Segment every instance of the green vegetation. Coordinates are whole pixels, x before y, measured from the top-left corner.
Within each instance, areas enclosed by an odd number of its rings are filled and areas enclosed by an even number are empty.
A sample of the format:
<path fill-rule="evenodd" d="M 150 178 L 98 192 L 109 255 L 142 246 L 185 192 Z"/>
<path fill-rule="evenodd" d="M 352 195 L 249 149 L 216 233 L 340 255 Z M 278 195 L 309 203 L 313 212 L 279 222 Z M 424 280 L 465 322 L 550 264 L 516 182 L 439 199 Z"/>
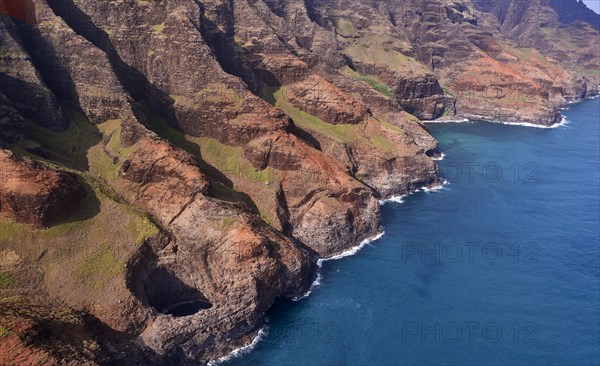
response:
<path fill-rule="evenodd" d="M 130 206 L 117 202 L 96 188 L 105 186 L 92 180 L 89 175 L 80 175 L 80 181 L 87 191 L 87 196 L 82 202 L 78 211 L 70 218 L 47 229 L 32 229 L 25 225 L 0 222 L 0 231 L 8 240 L 2 240 L 3 244 L 15 251 L 24 259 L 37 257 L 42 251 L 46 254 L 37 264 L 45 270 L 47 283 L 52 287 L 60 283 L 75 289 L 78 283 L 95 290 L 99 289 L 116 274 L 122 273 L 123 262 L 145 239 L 158 233 L 158 229 L 145 215 Z M 107 239 L 115 244 L 110 246 L 106 245 Z M 98 269 L 99 274 L 91 275 Z M 69 282 L 69 277 L 77 283 Z M 3 276 L 5 282 L 7 277 Z"/>
<path fill-rule="evenodd" d="M 278 107 L 292 119 L 299 127 L 316 131 L 325 135 L 338 142 L 345 143 L 356 141 L 359 137 L 360 128 L 358 125 L 346 124 L 335 125 L 324 122 L 318 118 L 302 111 L 292 105 L 282 97 L 282 89 L 278 89 L 270 96 L 266 96 L 266 100 L 276 100 L 275 105 Z M 264 91 L 272 91 L 272 89 Z"/>
<path fill-rule="evenodd" d="M 70 218 L 47 229 L 39 231 L 42 238 L 51 239 L 74 235 L 78 233 L 87 233 L 99 239 L 106 238 L 114 229 L 114 223 L 108 222 L 102 217 L 97 217 L 103 205 L 110 206 L 116 217 L 108 217 L 109 220 L 119 218 L 127 223 L 124 228 L 129 237 L 128 239 L 139 245 L 145 238 L 158 234 L 158 229 L 147 217 L 143 212 L 139 211 L 128 205 L 118 203 L 109 196 L 90 184 L 90 180 L 81 177 L 80 181 L 86 190 L 87 194 L 86 197 L 82 202 L 78 211 Z M 113 233 L 113 237 L 117 234 Z"/>
<path fill-rule="evenodd" d="M 268 217 L 271 215 L 267 215 L 265 212 L 261 211 L 260 210 L 259 214 L 261 218 L 267 225 L 274 226 L 273 221 Z"/>
<path fill-rule="evenodd" d="M 505 50 L 510 54 L 526 62 L 535 64 L 541 62 L 547 62 L 546 56 L 540 53 L 537 49 L 533 48 L 512 48 L 506 47 Z"/>
<path fill-rule="evenodd" d="M 387 98 L 392 100 L 396 100 L 396 97 L 386 84 L 377 79 L 373 76 L 362 75 L 355 71 L 348 68 L 344 73 L 349 76 L 356 80 L 364 82 L 368 84 L 375 90 L 387 97 Z"/>
<path fill-rule="evenodd" d="M 280 87 L 278 86 L 273 86 L 267 85 L 263 83 L 262 85 L 261 83 L 261 98 L 268 102 L 270 104 L 276 107 L 277 101 L 275 94 L 279 91 Z"/>
<path fill-rule="evenodd" d="M 221 227 L 224 229 L 225 229 L 237 222 L 237 220 L 236 218 L 226 217 L 224 218 L 223 218 Z"/>
<path fill-rule="evenodd" d="M 248 160 L 244 158 L 242 148 L 225 145 L 221 143 L 216 139 L 203 137 L 188 137 L 188 140 L 195 143 L 200 146 L 201 150 L 202 158 L 220 171 L 229 175 L 233 174 L 238 177 L 241 177 L 253 182 L 259 182 L 263 183 L 272 181 L 274 177 L 274 172 L 272 168 L 268 167 L 261 171 L 256 170 Z"/>
<path fill-rule="evenodd" d="M 244 100 L 240 96 L 237 91 L 222 83 L 211 83 L 206 87 L 195 93 L 195 96 L 206 102 L 223 104 L 221 103 L 227 102 L 232 103 L 234 109 L 239 110 L 241 109 Z"/>
<path fill-rule="evenodd" d="M 235 90 L 222 83 L 213 83 L 200 90 L 190 97 L 178 95 L 169 95 L 174 100 L 176 105 L 180 105 L 190 109 L 201 109 L 204 103 L 218 104 L 225 110 L 239 111 L 242 109 L 243 99 Z"/>
<path fill-rule="evenodd" d="M 73 271 L 72 275 L 75 279 L 85 283 L 93 290 L 98 290 L 102 288 L 106 282 L 115 276 L 123 272 L 125 267 L 123 263 L 117 259 L 108 245 L 103 245 L 98 252 L 85 258 L 83 262 Z"/>
<path fill-rule="evenodd" d="M 200 109 L 201 105 L 194 100 L 190 98 L 184 96 L 174 95 L 170 95 L 170 96 L 175 102 L 175 104 L 181 105 L 191 109 Z"/>
<path fill-rule="evenodd" d="M 333 17 L 333 22 L 338 34 L 346 38 L 351 37 L 355 37 L 359 36 L 359 34 L 352 23 L 348 20 L 340 17 Z"/>
<path fill-rule="evenodd" d="M 371 144 L 380 149 L 386 151 L 393 151 L 395 148 L 395 144 L 393 143 L 383 135 L 375 135 L 370 138 Z"/>
<path fill-rule="evenodd" d="M 104 135 L 108 135 L 113 134 L 107 145 L 111 150 L 115 154 L 119 157 L 122 158 L 126 157 L 136 150 L 135 144 L 129 147 L 123 147 L 121 144 L 121 119 L 111 120 L 107 121 L 97 126 Z"/>
<path fill-rule="evenodd" d="M 373 117 L 373 119 L 377 121 L 380 125 L 401 135 L 405 135 L 405 131 L 400 127 L 392 124 L 390 122 Z M 414 116 L 402 110 L 401 115 L 405 115 L 407 120 L 414 122 L 419 122 L 419 120 Z"/>
<path fill-rule="evenodd" d="M 395 38 L 384 33 L 378 34 L 368 34 L 351 42 L 351 45 L 344 49 L 343 53 L 349 56 L 353 59 L 374 64 L 382 64 L 388 66 L 391 70 L 396 70 L 404 65 L 412 64 L 420 68 L 416 60 L 399 52 L 406 47 L 403 42 Z"/>
<path fill-rule="evenodd" d="M 152 31 L 155 33 L 162 33 L 162 32 L 165 28 L 165 23 L 161 23 L 152 26 Z"/>
<path fill-rule="evenodd" d="M 360 80 L 367 83 L 374 89 L 384 95 L 390 99 L 395 100 L 396 98 L 395 96 L 386 85 L 383 84 L 378 82 L 372 78 L 367 76 L 362 76 L 358 79 Z"/>
<path fill-rule="evenodd" d="M 152 113 L 145 103 L 141 103 L 142 110 L 148 118 L 153 131 L 173 145 L 178 147 L 199 158 L 201 157 L 200 149 L 199 146 L 187 140 L 186 135 L 182 132 L 174 128 L 163 118 Z"/>
<path fill-rule="evenodd" d="M 142 108 L 148 117 L 153 130 L 160 136 L 166 139 L 172 144 L 188 152 L 198 158 L 202 171 L 207 174 L 211 184 L 213 197 L 227 202 L 244 202 L 254 209 L 259 213 L 260 209 L 244 191 L 262 192 L 271 196 L 274 192 L 272 186 L 263 184 L 275 180 L 275 169 L 268 167 L 261 171 L 256 170 L 248 160 L 244 157 L 242 148 L 225 145 L 215 139 L 206 137 L 195 137 L 187 135 L 169 125 L 165 119 L 152 114 L 147 106 L 142 103 Z M 228 177 L 233 182 L 233 187 L 227 186 L 221 182 L 220 176 L 214 173 L 215 168 Z M 259 206 L 267 203 L 259 202 Z"/>
<path fill-rule="evenodd" d="M 16 235 L 25 231 L 26 229 L 26 225 L 13 222 L 8 222 L 0 221 L 0 243 L 6 243 L 12 240 Z"/>
<path fill-rule="evenodd" d="M 445 95 L 448 95 L 454 98 L 456 98 L 455 94 L 454 93 L 450 88 L 446 86 L 442 86 L 443 91 Z"/>
<path fill-rule="evenodd" d="M 580 74 L 588 77 L 595 78 L 600 77 L 600 69 L 598 69 L 586 68 L 581 66 L 577 66 L 573 68 L 574 71 Z"/>
<path fill-rule="evenodd" d="M 62 132 L 55 132 L 31 123 L 32 139 L 20 141 L 15 147 L 18 152 L 27 155 L 44 165 L 69 171 L 77 175 L 79 183 L 83 186 L 87 194 L 76 213 L 67 219 L 46 229 L 34 229 L 27 225 L 0 220 L 0 244 L 14 251 L 26 262 L 37 258 L 36 265 L 44 271 L 46 284 L 51 287 L 61 286 L 78 291 L 82 285 L 97 291 L 109 281 L 124 271 L 124 262 L 146 238 L 156 235 L 159 231 L 146 214 L 124 203 L 124 199 L 107 183 L 117 179 L 119 164 L 135 150 L 136 146 L 125 147 L 121 145 L 121 120 L 110 120 L 98 125 L 92 125 L 83 115 L 65 105 L 64 110 L 70 121 L 68 129 Z M 0 272 L 0 288 L 6 288 L 14 285 L 16 279 L 8 273 Z M 23 151 L 27 147 L 34 147 L 42 145 L 48 153 L 48 159 Z M 114 244 L 109 247 L 106 243 L 108 239 Z"/>
<path fill-rule="evenodd" d="M 152 30 L 154 34 L 158 36 L 161 39 L 165 39 L 166 37 L 163 33 L 165 26 L 164 22 L 159 24 L 158 24 L 151 27 Z"/>
<path fill-rule="evenodd" d="M 17 282 L 15 278 L 10 273 L 6 272 L 0 271 L 0 290 L 9 288 L 13 287 L 16 283 Z"/>
<path fill-rule="evenodd" d="M 89 149 L 87 154 L 90 173 L 103 179 L 109 182 L 115 181 L 118 177 L 119 163 L 126 159 L 130 154 L 134 152 L 136 148 L 135 144 L 129 147 L 123 147 L 121 144 L 121 120 L 109 120 L 97 126 L 99 130 L 108 140 L 94 146 Z"/>
<path fill-rule="evenodd" d="M 150 117 L 153 130 L 173 144 L 187 151 L 198 158 L 204 167 L 203 171 L 210 171 L 206 164 L 209 164 L 229 176 L 231 175 L 254 182 L 271 182 L 274 175 L 273 169 L 269 167 L 261 171 L 257 171 L 248 160 L 244 157 L 242 148 L 225 145 L 213 138 L 203 137 L 196 137 L 188 135 L 170 126 L 164 118 L 156 117 Z"/>
<path fill-rule="evenodd" d="M 141 244 L 145 239 L 153 236 L 158 234 L 158 230 L 156 226 L 146 217 L 142 216 L 142 213 L 131 213 L 134 214 L 131 216 L 129 221 L 125 227 L 126 231 L 136 244 Z"/>
<path fill-rule="evenodd" d="M 279 108 L 291 118 L 295 124 L 304 129 L 317 132 L 337 142 L 344 143 L 354 142 L 361 139 L 368 143 L 372 146 L 387 151 L 395 151 L 396 145 L 385 136 L 384 128 L 403 134 L 405 133 L 401 128 L 384 121 L 373 118 L 368 122 L 356 125 L 352 124 L 341 124 L 335 125 L 327 123 L 314 116 L 304 112 L 290 104 L 283 96 L 284 94 L 282 89 L 264 87 L 262 91 L 264 100 L 276 100 L 275 105 Z"/>
<path fill-rule="evenodd" d="M 87 164 L 87 159 L 86 154 L 89 148 L 100 143 L 101 137 L 98 129 L 87 120 L 86 117 L 72 108 L 64 105 L 63 109 L 70 122 L 68 129 L 62 132 L 55 132 L 30 122 L 31 126 L 32 139 L 41 143 L 50 150 L 51 154 L 50 159 L 73 165 L 77 168 L 85 168 Z"/>
<path fill-rule="evenodd" d="M 4 338 L 6 336 L 10 333 L 10 330 L 8 328 L 4 328 L 6 327 L 0 325 L 0 339 Z"/>

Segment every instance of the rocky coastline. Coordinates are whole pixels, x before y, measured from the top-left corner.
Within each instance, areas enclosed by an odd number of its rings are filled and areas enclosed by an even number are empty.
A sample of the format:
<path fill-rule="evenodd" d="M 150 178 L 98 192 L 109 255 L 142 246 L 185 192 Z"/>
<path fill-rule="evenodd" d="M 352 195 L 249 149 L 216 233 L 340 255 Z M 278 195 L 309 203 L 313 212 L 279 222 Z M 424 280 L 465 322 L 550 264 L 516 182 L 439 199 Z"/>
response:
<path fill-rule="evenodd" d="M 0 36 L 0 182 L 0 360 L 16 353 L 24 363 L 72 364 L 207 364 L 251 343 L 264 326 L 264 313 L 280 298 L 299 298 L 312 288 L 323 258 L 336 258 L 380 234 L 380 201 L 441 185 L 436 159 L 441 158 L 437 143 L 423 122 L 474 119 L 548 127 L 560 123 L 559 108 L 598 93 L 600 61 L 597 30 L 580 18 L 566 22 L 560 12 L 542 0 L 532 0 L 526 8 L 515 1 L 490 1 L 499 7 L 486 7 L 472 0 L 353 1 L 253 0 L 160 0 L 26 0 L 19 9 L 0 7 Z"/>

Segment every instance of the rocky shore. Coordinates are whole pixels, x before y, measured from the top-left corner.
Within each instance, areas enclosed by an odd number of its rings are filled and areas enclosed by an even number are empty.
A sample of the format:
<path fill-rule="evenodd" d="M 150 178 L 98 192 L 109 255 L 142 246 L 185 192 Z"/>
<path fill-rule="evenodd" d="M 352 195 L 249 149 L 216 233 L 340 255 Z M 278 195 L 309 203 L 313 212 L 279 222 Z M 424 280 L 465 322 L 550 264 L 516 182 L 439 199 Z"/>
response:
<path fill-rule="evenodd" d="M 318 259 L 338 255 L 379 233 L 379 201 L 440 184 L 435 158 L 439 157 L 437 143 L 421 120 L 477 119 L 548 126 L 560 122 L 560 106 L 598 93 L 600 61 L 597 29 L 588 23 L 589 14 L 567 19 L 547 1 L 490 1 L 491 7 L 472 0 L 353 1 L 249 0 L 160 0 L 25 0 L 19 8 L 0 6 L 0 187 L 0 358 L 28 364 L 47 359 L 47 364 L 205 364 L 249 343 L 264 325 L 264 315 L 277 299 L 304 295 L 315 278 Z M 77 342 L 38 335 L 54 323 L 53 333 L 72 331 Z M 60 312 L 47 309 L 48 298 Z"/>

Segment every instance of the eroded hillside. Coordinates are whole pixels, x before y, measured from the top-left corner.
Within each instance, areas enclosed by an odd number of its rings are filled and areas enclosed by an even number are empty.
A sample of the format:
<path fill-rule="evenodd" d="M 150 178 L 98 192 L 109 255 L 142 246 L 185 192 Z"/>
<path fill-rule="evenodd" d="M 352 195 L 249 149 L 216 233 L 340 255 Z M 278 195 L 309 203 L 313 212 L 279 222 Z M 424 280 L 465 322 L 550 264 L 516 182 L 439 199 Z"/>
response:
<path fill-rule="evenodd" d="M 560 13 L 560 8 L 541 0 L 530 1 L 526 7 L 516 0 L 409 0 L 403 1 L 305 0 L 26 0 L 18 2 L 0 2 L 0 315 L 0 358 L 14 362 L 155 364 L 208 362 L 249 341 L 263 324 L 265 311 L 279 298 L 300 296 L 312 282 L 316 258 L 338 254 L 379 231 L 379 200 L 440 182 L 434 160 L 438 146 L 420 120 L 474 118 L 549 125 L 559 122 L 559 106 L 597 93 L 600 82 L 598 33 L 586 15 Z M 76 343 L 58 337 L 44 340 L 46 330 L 74 332 Z"/>

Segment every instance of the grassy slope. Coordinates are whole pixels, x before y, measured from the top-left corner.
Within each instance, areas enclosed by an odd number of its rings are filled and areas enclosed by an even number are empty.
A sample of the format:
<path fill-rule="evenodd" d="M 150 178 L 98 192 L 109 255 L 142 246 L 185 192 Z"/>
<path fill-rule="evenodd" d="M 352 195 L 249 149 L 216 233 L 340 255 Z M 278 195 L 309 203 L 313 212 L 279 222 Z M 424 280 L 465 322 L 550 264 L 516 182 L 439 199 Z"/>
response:
<path fill-rule="evenodd" d="M 58 133 L 33 125 L 33 140 L 22 140 L 12 147 L 17 151 L 54 168 L 62 167 L 78 175 L 80 183 L 85 187 L 87 194 L 77 213 L 65 221 L 44 230 L 33 229 L 25 225 L 0 220 L 0 256 L 17 252 L 21 263 L 33 263 L 33 267 L 39 266 L 45 273 L 46 285 L 79 288 L 84 296 L 86 289 L 94 291 L 102 289 L 112 278 L 123 272 L 125 262 L 143 240 L 158 233 L 158 229 L 144 214 L 123 203 L 107 183 L 116 180 L 118 165 L 112 162 L 115 155 L 121 160 L 134 150 L 136 146 L 124 148 L 120 145 L 120 120 L 114 120 L 93 127 L 81 114 L 67 108 L 70 125 L 66 131 Z M 13 265 L 6 268 L 0 268 L 5 284 L 20 282 L 18 276 L 28 276 L 27 270 L 17 272 Z M 43 145 L 48 153 L 47 160 L 26 152 L 23 147 Z M 101 140 L 101 135 L 108 136 L 105 149 Z"/>
<path fill-rule="evenodd" d="M 386 137 L 386 130 L 390 130 L 401 134 L 405 134 L 402 129 L 387 122 L 374 118 L 369 119 L 366 123 L 358 124 L 339 124 L 335 125 L 327 123 L 314 116 L 304 112 L 289 103 L 283 96 L 285 94 L 283 88 L 275 88 L 263 87 L 263 98 L 268 101 L 272 102 L 292 119 L 296 125 L 306 130 L 315 132 L 339 143 L 350 143 L 360 141 L 364 141 L 372 147 L 388 152 L 392 152 L 396 151 L 396 145 Z"/>
<path fill-rule="evenodd" d="M 21 224 L 0 220 L 0 232 L 7 233 L 0 238 L 0 248 L 10 250 L 18 255 L 20 259 L 26 263 L 34 263 L 41 254 L 42 258 L 38 263 L 46 274 L 46 279 L 48 287 L 59 286 L 72 286 L 77 289 L 81 285 L 92 290 L 99 290 L 115 276 L 123 272 L 125 260 L 134 252 L 144 239 L 158 233 L 158 230 L 146 216 L 127 205 L 116 202 L 101 192 L 84 183 L 88 194 L 77 213 L 66 221 L 45 229 L 33 229 Z M 8 273 L 17 268 L 7 268 Z"/>
<path fill-rule="evenodd" d="M 230 202 L 246 202 L 250 207 L 254 207 L 265 222 L 278 227 L 274 206 L 275 186 L 277 171 L 270 167 L 263 170 L 256 170 L 248 160 L 244 157 L 242 148 L 226 145 L 213 138 L 205 137 L 196 137 L 188 135 L 170 126 L 165 119 L 150 113 L 147 107 L 143 109 L 149 118 L 152 128 L 158 135 L 166 139 L 172 144 L 188 152 L 198 158 L 202 170 L 208 177 L 211 182 L 215 198 Z M 217 174 L 210 174 L 216 170 L 224 174 L 230 181 L 232 185 L 225 184 Z M 266 199 L 253 199 L 249 197 L 263 197 Z"/>
<path fill-rule="evenodd" d="M 363 75 L 353 70 L 347 68 L 342 72 L 346 75 L 354 79 L 360 81 L 367 83 L 372 88 L 388 98 L 392 100 L 396 100 L 396 96 L 392 92 L 388 86 L 384 83 L 376 78 L 375 76 L 371 76 Z"/>

